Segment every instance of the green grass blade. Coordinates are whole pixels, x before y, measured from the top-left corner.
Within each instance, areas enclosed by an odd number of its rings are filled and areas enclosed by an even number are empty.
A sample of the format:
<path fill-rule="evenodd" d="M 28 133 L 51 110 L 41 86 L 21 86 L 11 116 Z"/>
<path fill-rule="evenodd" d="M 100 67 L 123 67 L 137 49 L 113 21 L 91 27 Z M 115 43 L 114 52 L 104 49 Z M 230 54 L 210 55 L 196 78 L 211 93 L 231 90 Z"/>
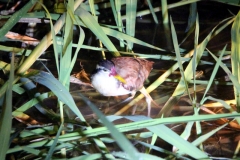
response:
<path fill-rule="evenodd" d="M 11 61 L 11 67 L 9 79 L 5 99 L 5 101 L 2 107 L 2 111 L 0 117 L 0 145 L 1 143 L 0 152 L 0 159 L 5 159 L 6 154 L 10 144 L 10 136 L 12 124 L 12 90 L 14 79 L 14 54 L 12 54 Z"/>
<path fill-rule="evenodd" d="M 101 112 L 98 108 L 97 106 L 96 106 L 92 103 L 85 97 L 81 94 L 79 92 L 79 94 L 85 102 L 94 112 L 99 118 L 104 125 L 104 127 L 105 125 L 110 132 L 111 135 L 115 140 L 119 146 L 130 158 L 131 159 L 140 159 L 139 153 L 128 140 L 123 134 L 119 132 L 111 122 L 107 120 L 107 119 Z"/>
<path fill-rule="evenodd" d="M 234 154 L 232 159 L 236 159 L 240 157 L 238 156 L 240 151 L 240 141 L 238 141 L 237 147 L 235 149 Z"/>
<path fill-rule="evenodd" d="M 70 64 L 68 68 L 69 68 L 67 73 L 66 74 L 66 75 L 70 75 L 71 72 L 74 66 L 77 59 L 77 56 L 79 52 L 82 47 L 83 41 L 84 43 L 85 34 L 82 28 L 79 26 L 80 33 L 81 37 L 80 35 L 79 38 L 78 42 L 77 47 L 74 54 Z"/>
<path fill-rule="evenodd" d="M 88 28 L 98 37 L 107 48 L 110 52 L 111 51 L 114 56 L 120 56 L 120 55 L 116 48 L 107 36 L 103 31 L 102 29 L 94 17 L 88 12 L 82 8 L 80 6 L 75 12 L 75 14 L 77 14 Z"/>
<path fill-rule="evenodd" d="M 153 134 L 151 138 L 151 144 L 152 146 L 156 143 L 157 139 L 158 136 L 155 134 Z M 149 154 L 151 150 L 151 147 L 148 152 Z"/>
<path fill-rule="evenodd" d="M 57 133 L 54 139 L 54 141 L 50 148 L 46 157 L 45 160 L 50 160 L 52 156 L 53 153 L 58 141 L 59 135 L 60 137 L 61 132 L 63 129 L 63 123 L 62 123 L 59 128 Z"/>
<path fill-rule="evenodd" d="M 226 114 L 207 115 L 187 116 L 175 117 L 165 118 L 161 118 L 145 120 L 123 124 L 115 125 L 115 126 L 120 132 L 124 132 L 131 131 L 138 129 L 142 129 L 147 127 L 154 126 L 161 124 L 183 123 L 184 123 L 192 121 L 206 121 L 215 120 L 221 118 L 235 118 L 240 117 L 240 113 L 236 113 L 228 114 L 230 113 Z M 81 134 L 79 132 L 65 133 L 67 134 L 59 136 L 59 141 L 64 142 L 66 142 L 70 140 L 80 140 L 78 139 L 83 137 L 80 135 L 84 135 L 88 137 L 92 137 L 107 134 L 111 133 L 110 132 L 106 127 L 99 127 L 97 128 L 84 130 Z M 41 140 L 43 141 L 35 142 L 30 144 L 26 146 L 34 148 L 44 146 L 51 146 L 53 142 L 53 140 Z M 15 146 L 15 147 L 8 150 L 8 153 L 12 153 L 17 152 L 22 150 L 22 146 Z M 137 117 L 142 117 L 140 116 L 134 116 Z M 124 117 L 127 118 L 127 116 Z"/>
<path fill-rule="evenodd" d="M 139 155 L 141 158 L 139 159 L 148 160 L 165 160 L 162 158 L 158 157 L 154 155 L 142 153 L 139 153 Z M 119 152 L 121 153 L 118 152 L 114 154 L 116 156 L 121 158 L 123 158 L 119 160 L 126 159 L 131 159 L 129 156 L 124 153 Z"/>
<path fill-rule="evenodd" d="M 229 110 L 229 112 L 233 114 L 238 113 L 237 111 L 233 110 L 231 106 L 230 106 L 223 100 L 211 97 L 212 96 L 209 96 L 204 99 L 205 101 L 208 100 L 216 101 L 222 104 L 224 108 L 227 108 L 225 109 Z M 234 118 L 237 120 L 238 124 L 240 124 L 240 118 L 238 117 Z"/>
<path fill-rule="evenodd" d="M 33 76 L 29 77 L 31 79 L 47 87 L 58 97 L 60 101 L 64 103 L 79 117 L 82 122 L 85 122 L 85 120 L 83 116 L 77 107 L 72 97 L 66 88 L 56 79 L 51 75 L 45 72 L 39 72 L 39 73 Z M 104 144 L 100 141 L 97 144 L 96 140 L 97 141 L 96 139 L 95 142 L 98 146 L 100 148 L 104 148 L 104 150 L 103 152 L 107 150 Z M 42 143 L 41 142 L 36 145 L 39 146 L 40 146 L 44 144 Z M 51 144 L 52 146 L 53 141 L 49 142 L 49 146 Z M 91 130 L 91 127 L 88 127 L 89 130 Z"/>
<path fill-rule="evenodd" d="M 184 154 L 187 154 L 196 159 L 206 158 L 208 157 L 205 153 L 201 151 L 196 147 L 178 135 L 173 131 L 164 125 L 162 124 L 159 125 L 146 127 L 149 130 L 160 137 L 160 138 L 169 143 L 175 146 L 180 150 L 184 152 Z M 127 116 L 125 117 L 133 121 L 137 121 L 138 119 L 138 117 L 132 116 Z M 150 119 L 147 117 L 145 117 L 145 119 Z M 191 152 L 188 151 L 191 150 Z"/>
<path fill-rule="evenodd" d="M 135 32 L 136 16 L 137 4 L 137 0 L 127 0 L 126 3 L 126 34 L 127 34 L 133 37 L 135 36 Z M 128 41 L 127 40 L 128 44 L 128 48 L 131 52 L 133 48 L 133 43 Z"/>
<path fill-rule="evenodd" d="M 202 0 L 186 0 L 188 1 L 184 0 L 181 0 L 181 1 L 167 5 L 168 10 L 169 9 L 174 8 L 185 5 L 200 1 Z M 137 16 L 138 16 L 140 17 L 151 13 L 149 9 L 147 10 L 145 10 L 137 12 Z M 154 8 L 154 12 L 158 12 L 162 10 L 161 9 L 159 6 Z M 126 16 L 122 16 L 122 19 L 126 19 Z"/>
<path fill-rule="evenodd" d="M 43 94 L 38 96 L 38 97 L 32 99 L 27 102 L 12 112 L 12 115 L 17 117 L 24 112 L 33 106 L 34 106 L 39 103 L 39 99 L 42 99 L 47 98 L 48 93 L 43 93 Z"/>
<path fill-rule="evenodd" d="M 116 25 L 117 23 L 117 13 L 114 0 L 110 0 L 110 3 L 112 11 L 114 18 Z M 117 1 L 116 2 L 117 4 Z"/>
<path fill-rule="evenodd" d="M 212 84 L 216 74 L 217 74 L 217 70 L 218 71 L 221 60 L 226 49 L 226 45 L 224 48 L 225 49 L 223 49 L 221 54 L 217 61 L 216 65 L 215 65 L 210 78 L 209 83 L 208 83 L 205 91 L 201 101 L 200 100 L 200 105 L 203 104 L 203 101 Z"/>
<path fill-rule="evenodd" d="M 115 20 L 118 27 L 119 32 L 125 33 L 125 31 L 122 21 L 121 11 L 122 3 L 121 1 L 116 1 L 116 0 L 114 1 L 115 5 L 114 5 L 116 9 L 116 20 Z M 124 49 L 124 45 L 125 45 L 122 39 L 119 39 L 120 43 L 120 47 L 123 49 Z"/>
<path fill-rule="evenodd" d="M 167 0 L 161 0 L 162 13 L 163 23 L 164 24 L 169 24 L 168 7 L 167 9 L 168 4 L 167 6 Z"/>
<path fill-rule="evenodd" d="M 69 81 L 70 73 L 72 70 L 72 68 L 69 68 L 70 64 L 71 64 L 72 52 L 72 48 L 73 30 L 73 20 L 71 15 L 73 14 L 73 10 L 74 6 L 73 1 L 69 1 L 69 2 L 67 5 L 67 11 L 65 21 L 63 40 L 63 46 L 62 53 L 60 53 L 60 65 L 59 80 L 68 90 L 69 88 L 70 83 Z M 55 59 L 58 59 L 58 57 L 55 57 Z M 63 116 L 63 112 L 60 113 L 62 113 L 61 115 Z M 60 108 L 62 108 L 61 106 L 60 104 Z"/>
<path fill-rule="evenodd" d="M 34 4 L 38 1 L 36 0 L 32 0 L 30 1 L 23 7 L 18 11 L 13 14 L 8 20 L 2 27 L 0 30 L 0 40 L 4 37 L 11 28 L 22 18 L 22 16 L 26 14 L 33 5 L 34 7 Z"/>
<path fill-rule="evenodd" d="M 22 147 L 22 150 L 28 152 L 26 153 L 30 153 L 34 155 L 39 155 L 40 154 L 40 150 L 34 149 L 30 147 Z"/>
<path fill-rule="evenodd" d="M 70 160 L 98 160 L 103 158 L 103 155 L 99 153 L 94 153 L 96 154 L 92 154 L 84 155 L 80 156 L 69 159 Z M 104 157 L 108 159 L 112 159 L 112 158 L 111 154 L 105 154 Z"/>
<path fill-rule="evenodd" d="M 117 37 L 118 39 L 122 39 L 127 40 L 140 45 L 148 47 L 154 49 L 162 51 L 167 51 L 164 49 L 162 49 L 158 47 L 154 46 L 143 41 L 137 39 L 133 37 L 129 36 L 128 35 L 117 31 L 106 27 L 102 27 L 102 30 L 108 35 L 113 37 Z"/>
<path fill-rule="evenodd" d="M 188 122 L 184 131 L 181 135 L 182 138 L 186 140 L 190 137 L 193 124 L 195 123 L 192 122 Z"/>
<path fill-rule="evenodd" d="M 197 3 L 195 2 L 190 4 L 190 10 L 189 8 L 190 11 L 188 19 L 188 25 L 185 32 L 187 32 L 192 28 L 196 25 L 195 24 L 197 16 Z"/>
<path fill-rule="evenodd" d="M 172 66 L 156 80 L 146 89 L 148 92 L 149 93 L 153 91 L 155 89 L 166 80 L 169 75 L 175 71 L 178 67 L 178 63 L 176 63 Z M 216 27 L 214 27 L 210 34 L 211 34 L 213 33 L 212 37 L 206 37 L 202 44 L 198 45 L 198 49 L 202 47 L 203 45 L 220 32 L 234 21 L 234 18 L 230 17 L 230 18 L 225 19 L 219 23 Z M 175 96 L 177 97 L 172 97 L 169 100 L 162 109 L 158 115 L 160 117 L 163 115 L 168 115 L 171 111 L 171 107 L 176 103 L 177 103 L 179 96 Z M 120 110 L 119 111 L 114 114 L 117 115 L 118 115 L 122 113 L 128 109 L 133 105 L 144 97 L 141 93 L 140 95 L 135 98 L 129 103 Z M 185 55 L 184 58 L 189 58 L 193 55 L 194 51 L 195 50 L 192 50 Z M 216 29 L 220 24 L 224 24 L 217 29 Z M 191 80 L 192 79 L 188 80 L 191 81 Z M 184 92 L 184 87 L 183 90 Z"/>
<path fill-rule="evenodd" d="M 170 18 L 171 29 L 172 37 L 174 48 L 176 55 L 178 63 L 179 68 L 181 75 L 181 79 L 179 83 L 180 86 L 181 84 L 181 88 L 185 88 L 185 90 L 186 90 L 191 101 L 192 101 L 192 99 L 189 93 L 188 88 L 188 83 L 186 78 L 185 75 L 182 63 L 183 63 L 180 53 L 179 47 L 178 44 L 176 31 L 174 26 L 173 23 L 172 19 Z"/>
<path fill-rule="evenodd" d="M 143 145 L 144 146 L 151 148 L 153 150 L 158 151 L 164 153 L 168 155 L 170 155 L 171 158 L 168 159 L 173 159 L 173 157 L 176 158 L 187 160 L 191 160 L 189 158 L 182 156 L 179 154 L 174 153 L 170 151 L 160 148 L 161 147 L 151 145 L 147 143 L 140 141 L 136 141 L 139 143 Z M 165 159 L 167 159 L 166 157 Z"/>
<path fill-rule="evenodd" d="M 239 0 L 213 0 L 215 1 L 228 4 L 229 6 L 229 4 L 232 5 L 236 6 L 240 6 L 240 4 Z"/>
<path fill-rule="evenodd" d="M 20 95 L 24 93 L 25 91 L 21 86 L 21 84 L 14 84 L 12 90 L 18 94 Z"/>
<path fill-rule="evenodd" d="M 67 12 L 65 21 L 64 32 L 63 46 L 63 50 L 62 53 L 64 57 L 65 54 L 67 49 L 70 44 L 71 42 L 72 44 L 73 34 L 73 21 L 70 14 L 72 14 L 73 10 L 73 6 L 74 4 L 70 2 L 74 2 L 73 1 L 69 1 L 69 3 L 67 5 Z M 72 57 L 69 55 L 68 55 L 68 56 Z"/>
<path fill-rule="evenodd" d="M 222 125 L 221 126 L 216 128 L 217 129 L 214 129 L 207 133 L 199 137 L 195 140 L 191 143 L 195 145 L 196 146 L 197 146 L 205 141 L 213 135 L 217 133 L 217 132 L 229 124 L 227 123 Z"/>
<path fill-rule="evenodd" d="M 194 44 L 194 48 L 193 61 L 192 65 L 193 75 L 194 89 L 196 89 L 195 81 L 196 79 L 196 75 L 195 77 L 196 73 L 196 66 L 197 68 L 196 64 L 197 60 L 197 56 L 196 54 L 197 50 L 196 50 L 198 45 L 199 31 L 199 22 L 198 13 L 195 18 L 196 26 L 195 33 Z M 196 93 L 195 91 L 193 99 L 193 103 L 196 104 Z"/>
<path fill-rule="evenodd" d="M 193 61 L 192 65 L 193 75 L 192 73 L 193 79 L 193 83 L 194 87 L 193 85 L 194 91 L 192 101 L 192 105 L 194 108 L 194 115 L 198 115 L 199 113 L 199 109 L 197 107 L 197 99 L 196 82 L 196 71 L 197 65 L 196 65 L 199 60 L 197 60 L 197 50 L 199 35 L 199 18 L 197 12 L 196 15 L 195 19 L 196 25 L 195 29 L 194 46 L 194 52 L 192 61 Z M 201 129 L 201 125 L 199 121 L 197 121 L 195 122 L 196 126 L 196 132 L 199 136 L 200 135 L 202 131 Z M 196 9 L 196 3 L 194 3 L 191 7 L 191 11 L 194 12 L 193 10 Z M 195 15 L 194 13 L 189 13 L 194 15 Z"/>
<path fill-rule="evenodd" d="M 232 82 L 237 91 L 240 92 L 240 85 L 237 79 L 234 75 L 232 75 L 231 71 L 227 68 L 229 67 L 224 66 L 226 65 L 220 61 L 220 64 L 219 64 L 221 67 L 226 73 Z M 212 53 L 208 50 L 210 54 L 215 60 L 216 61 L 218 61 L 218 58 Z"/>
<path fill-rule="evenodd" d="M 197 147 L 187 141 L 186 141 L 170 129 L 164 125 L 160 125 L 155 127 L 148 127 L 149 130 L 152 131 L 160 137 L 165 140 L 169 143 L 175 146 L 181 151 L 185 154 L 187 154 L 195 159 L 201 159 L 208 158 L 207 154 L 198 149 Z M 191 152 L 188 151 L 192 150 L 191 151 Z"/>
<path fill-rule="evenodd" d="M 20 133 L 20 137 L 24 139 L 25 138 L 36 135 L 42 135 L 46 134 L 48 135 L 56 133 L 58 129 L 57 128 L 56 126 L 43 126 L 43 127 L 35 129 L 30 130 L 32 131 L 24 130 Z"/>
<path fill-rule="evenodd" d="M 55 55 L 56 66 L 58 74 L 59 74 L 60 70 L 59 72 L 59 63 L 58 58 L 59 54 L 62 49 L 60 46 L 60 45 L 57 44 L 57 40 L 56 35 L 57 32 L 55 32 L 53 24 L 51 15 L 48 10 L 42 3 L 38 2 L 39 3 L 40 3 L 45 10 L 47 14 L 47 16 L 48 16 L 50 20 L 51 34 L 53 42 L 54 55 Z M 65 17 L 65 14 L 61 15 L 64 17 Z"/>
<path fill-rule="evenodd" d="M 52 43 L 52 32 L 49 32 L 48 34 L 43 37 L 41 41 L 35 48 L 30 55 L 25 61 L 19 68 L 17 71 L 17 74 L 24 74 L 32 65 L 41 55 Z M 56 32 L 57 34 L 62 27 L 65 21 L 65 18 L 64 13 L 57 21 L 54 25 L 55 34 Z M 80 5 L 82 1 L 81 0 L 77 0 L 76 2 L 75 0 L 74 9 L 75 9 Z"/>
<path fill-rule="evenodd" d="M 240 32 L 239 34 L 240 26 L 240 11 L 239 11 L 234 22 L 232 26 L 231 33 L 231 45 L 232 43 L 231 50 L 231 57 L 232 69 L 232 73 L 237 79 L 239 83 L 240 81 L 240 68 L 239 70 L 240 57 L 239 52 L 240 54 Z M 240 94 L 239 89 L 238 91 L 234 85 L 234 92 L 236 103 L 237 109 L 239 113 L 240 111 Z"/>
<path fill-rule="evenodd" d="M 82 28 L 81 29 L 79 22 L 78 24 L 80 32 L 78 41 L 76 49 L 71 61 L 70 65 L 68 67 L 68 71 L 67 69 L 66 75 L 70 75 L 70 73 L 72 70 L 76 61 L 77 57 L 78 54 L 83 45 L 84 40 L 85 38 L 85 34 Z M 72 20 L 72 21 L 76 21 L 75 17 L 73 13 L 74 12 L 68 11 L 68 13 L 70 16 Z M 73 47 L 73 45 L 71 42 L 71 46 Z"/>
<path fill-rule="evenodd" d="M 153 6 L 152 8 L 152 4 L 150 0 L 148 0 L 146 1 L 149 7 L 151 13 L 153 17 L 155 23 L 158 24 L 158 22 L 159 24 L 158 19 L 155 12 Z"/>
<path fill-rule="evenodd" d="M 196 67 L 203 54 L 203 53 L 206 48 L 206 46 L 210 40 L 212 38 L 215 36 L 225 28 L 229 25 L 230 25 L 234 18 L 229 19 L 228 17 L 227 19 L 226 19 L 222 21 L 212 29 L 212 30 L 207 36 L 198 46 L 196 49 L 196 59 L 197 59 L 196 63 Z M 167 116 L 169 115 L 173 107 L 185 90 L 185 86 L 182 85 L 182 81 L 180 81 L 173 94 L 172 95 L 172 99 L 169 100 L 164 106 L 158 115 L 160 118 L 162 115 Z M 193 71 L 192 65 L 193 61 L 191 60 L 185 70 L 184 74 L 187 81 L 188 82 L 192 79 Z M 216 29 L 221 23 L 225 23 L 217 29 Z M 195 52 L 194 51 L 190 51 L 192 52 L 191 55 Z M 173 102 L 170 101 L 174 100 L 173 101 Z M 230 21 L 226 21 L 228 20 Z"/>
<path fill-rule="evenodd" d="M 94 1 L 93 0 L 89 0 L 89 2 L 90 10 L 93 16 L 96 16 L 94 4 Z"/>
<path fill-rule="evenodd" d="M 47 87 L 63 102 L 79 117 L 81 121 L 85 121 L 84 117 L 83 116 L 77 107 L 72 97 L 66 88 L 54 77 L 50 74 L 42 71 L 35 75 L 30 77 L 29 78 Z"/>

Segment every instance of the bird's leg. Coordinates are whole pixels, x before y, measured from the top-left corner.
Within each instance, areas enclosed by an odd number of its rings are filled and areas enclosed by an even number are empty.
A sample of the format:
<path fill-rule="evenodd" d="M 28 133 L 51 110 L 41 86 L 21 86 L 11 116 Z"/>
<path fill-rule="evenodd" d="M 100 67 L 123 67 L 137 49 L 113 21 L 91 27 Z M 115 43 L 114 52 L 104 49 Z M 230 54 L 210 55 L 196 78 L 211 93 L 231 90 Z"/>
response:
<path fill-rule="evenodd" d="M 122 101 L 121 104 L 129 101 L 134 98 L 136 92 L 132 93 L 131 92 L 131 96 Z"/>
<path fill-rule="evenodd" d="M 151 97 L 146 97 L 146 101 L 148 106 L 148 117 L 151 117 L 151 102 L 153 101 Z M 149 96 L 150 96 L 150 95 L 149 94 Z"/>
<path fill-rule="evenodd" d="M 134 92 L 130 94 L 132 95 L 119 103 L 115 105 L 114 106 L 114 107 L 129 101 L 133 99 L 135 95 L 136 92 Z"/>
<path fill-rule="evenodd" d="M 151 113 L 151 103 L 152 101 L 154 105 L 160 108 L 158 104 L 154 101 L 145 88 L 146 87 L 142 87 L 139 91 L 145 96 L 148 108 L 148 117 L 150 117 Z"/>
<path fill-rule="evenodd" d="M 111 97 L 106 98 L 108 99 L 107 102 L 107 106 L 105 110 L 104 109 L 104 114 L 107 114 L 110 110 L 110 103 Z"/>
<path fill-rule="evenodd" d="M 109 110 L 110 110 L 115 107 L 121 104 L 129 101 L 134 98 L 136 92 L 132 92 L 130 97 L 129 97 L 122 101 L 110 107 Z"/>
<path fill-rule="evenodd" d="M 134 105 L 132 111 L 132 115 L 134 115 L 136 111 L 137 107 L 137 105 Z"/>

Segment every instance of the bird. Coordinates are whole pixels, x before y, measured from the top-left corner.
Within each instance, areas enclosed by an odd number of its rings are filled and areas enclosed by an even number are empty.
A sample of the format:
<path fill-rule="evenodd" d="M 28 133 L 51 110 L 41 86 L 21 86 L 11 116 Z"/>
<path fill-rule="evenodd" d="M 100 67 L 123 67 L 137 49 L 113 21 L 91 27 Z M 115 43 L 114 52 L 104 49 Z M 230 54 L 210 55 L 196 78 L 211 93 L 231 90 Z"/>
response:
<path fill-rule="evenodd" d="M 109 60 L 101 60 L 97 65 L 91 76 L 91 84 L 98 92 L 104 96 L 119 96 L 124 95 L 131 94 L 131 97 L 127 98 L 127 100 L 132 99 L 135 95 L 138 90 L 146 96 L 146 101 L 148 105 L 148 115 L 150 118 L 151 108 L 151 103 L 153 100 L 143 86 L 145 81 L 148 77 L 152 69 L 154 62 L 145 59 L 133 57 L 116 57 Z"/>

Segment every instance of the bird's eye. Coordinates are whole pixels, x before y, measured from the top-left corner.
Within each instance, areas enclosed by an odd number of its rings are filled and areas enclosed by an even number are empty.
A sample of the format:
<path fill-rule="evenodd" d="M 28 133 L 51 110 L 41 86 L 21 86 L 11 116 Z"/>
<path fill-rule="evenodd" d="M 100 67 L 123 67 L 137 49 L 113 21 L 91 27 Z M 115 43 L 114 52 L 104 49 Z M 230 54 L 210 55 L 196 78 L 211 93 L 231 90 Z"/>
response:
<path fill-rule="evenodd" d="M 107 69 L 103 69 L 104 72 L 107 72 Z"/>

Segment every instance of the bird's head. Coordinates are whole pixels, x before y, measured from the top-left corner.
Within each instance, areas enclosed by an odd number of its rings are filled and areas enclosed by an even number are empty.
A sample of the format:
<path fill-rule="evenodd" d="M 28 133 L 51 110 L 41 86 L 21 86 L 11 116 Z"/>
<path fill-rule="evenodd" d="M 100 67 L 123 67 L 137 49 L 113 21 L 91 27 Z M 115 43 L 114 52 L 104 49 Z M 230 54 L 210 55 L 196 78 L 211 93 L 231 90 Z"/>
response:
<path fill-rule="evenodd" d="M 120 76 L 117 72 L 115 68 L 115 66 L 113 62 L 108 60 L 103 60 L 99 62 L 97 66 L 97 72 L 101 70 L 102 71 L 107 74 L 109 75 L 107 76 L 112 76 L 122 83 L 126 84 L 124 83 L 126 83 L 125 79 Z"/>

